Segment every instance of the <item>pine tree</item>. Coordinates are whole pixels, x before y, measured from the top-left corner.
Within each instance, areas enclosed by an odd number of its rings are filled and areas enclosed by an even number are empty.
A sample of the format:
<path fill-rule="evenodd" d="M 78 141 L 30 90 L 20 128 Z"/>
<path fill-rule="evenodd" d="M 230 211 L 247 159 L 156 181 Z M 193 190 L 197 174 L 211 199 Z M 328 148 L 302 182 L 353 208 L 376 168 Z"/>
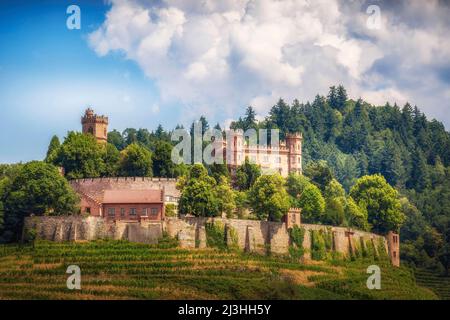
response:
<path fill-rule="evenodd" d="M 381 153 L 381 157 L 380 172 L 392 186 L 396 186 L 401 178 L 403 173 L 402 166 L 402 162 L 398 148 L 392 140 L 386 141 L 382 152 Z"/>
<path fill-rule="evenodd" d="M 45 162 L 49 162 L 50 163 L 54 161 L 56 157 L 57 153 L 57 149 L 58 150 L 60 146 L 60 142 L 59 138 L 55 135 L 54 135 L 51 140 L 49 145 L 45 160 Z"/>
<path fill-rule="evenodd" d="M 420 192 L 426 189 L 430 185 L 429 176 L 426 160 L 420 148 L 416 146 L 416 147 L 412 156 L 412 167 L 410 175 L 410 179 L 407 185 L 408 188 L 413 188 L 417 191 Z"/>
<path fill-rule="evenodd" d="M 346 89 L 341 85 L 339 85 L 337 89 L 336 98 L 336 109 L 337 109 L 342 112 L 345 110 L 346 102 L 348 97 L 347 94 Z"/>
<path fill-rule="evenodd" d="M 338 109 L 337 104 L 337 95 L 336 88 L 337 87 L 333 86 L 329 88 L 331 89 L 330 90 L 327 99 L 327 101 L 330 107 L 334 109 Z"/>
<path fill-rule="evenodd" d="M 250 106 L 248 106 L 245 113 L 245 117 L 243 120 L 243 126 L 244 126 L 243 130 L 245 131 L 252 128 L 255 129 L 256 129 L 257 126 L 256 121 L 256 113 L 254 109 Z"/>

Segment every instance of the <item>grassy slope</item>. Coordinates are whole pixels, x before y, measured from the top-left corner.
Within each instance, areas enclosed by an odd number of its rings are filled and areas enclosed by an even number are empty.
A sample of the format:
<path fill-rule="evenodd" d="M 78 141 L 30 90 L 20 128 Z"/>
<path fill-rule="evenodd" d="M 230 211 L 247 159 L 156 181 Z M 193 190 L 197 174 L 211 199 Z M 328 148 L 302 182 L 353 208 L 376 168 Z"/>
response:
<path fill-rule="evenodd" d="M 415 273 L 415 276 L 417 280 L 417 283 L 425 287 L 425 286 L 433 290 L 441 299 L 450 300 L 450 277 L 446 277 L 438 275 L 436 273 L 425 270 L 418 269 Z"/>
<path fill-rule="evenodd" d="M 406 268 L 393 268 L 386 262 L 381 261 L 333 262 L 318 262 L 302 264 L 285 257 L 265 257 L 234 252 L 220 251 L 215 249 L 189 250 L 177 248 L 172 240 L 166 240 L 156 246 L 116 241 L 101 241 L 85 243 L 63 243 L 37 242 L 34 249 L 30 247 L 0 246 L 0 299 L 263 299 L 432 299 L 437 297 L 429 290 L 416 286 L 413 274 Z M 365 270 L 369 264 L 378 264 L 382 270 L 382 290 L 367 290 L 366 285 L 367 275 Z M 66 267 L 72 264 L 80 266 L 82 275 L 81 290 L 70 291 L 66 287 Z"/>

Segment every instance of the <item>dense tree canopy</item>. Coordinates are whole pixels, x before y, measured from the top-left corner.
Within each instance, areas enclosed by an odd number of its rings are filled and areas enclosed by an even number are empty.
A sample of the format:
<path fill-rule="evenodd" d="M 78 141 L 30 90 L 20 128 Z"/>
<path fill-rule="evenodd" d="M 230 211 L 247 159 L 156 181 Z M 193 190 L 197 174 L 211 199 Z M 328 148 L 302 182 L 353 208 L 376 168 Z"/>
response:
<path fill-rule="evenodd" d="M 215 191 L 216 180 L 208 175 L 206 168 L 200 164 L 196 164 L 191 167 L 189 174 L 184 182 L 182 186 L 181 196 L 179 202 L 179 212 L 182 214 L 191 214 L 195 216 L 217 216 L 219 213 L 219 203 Z M 223 204 L 222 205 L 222 209 L 224 209 Z"/>
<path fill-rule="evenodd" d="M 240 190 L 249 190 L 254 184 L 261 175 L 261 171 L 260 166 L 252 163 L 251 164 L 249 160 L 246 156 L 245 161 L 242 165 L 237 168 L 236 173 L 235 186 Z"/>
<path fill-rule="evenodd" d="M 284 187 L 285 181 L 278 173 L 273 175 L 264 175 L 260 176 L 251 188 L 249 192 L 250 198 L 249 196 L 250 205 L 254 212 L 261 220 L 278 221 L 288 212 L 290 205 L 289 195 L 288 194 Z"/>
<path fill-rule="evenodd" d="M 44 162 L 34 161 L 24 165 L 15 177 L 7 183 L 3 182 L 1 188 L 3 189 L 4 199 L 3 207 L 5 216 L 4 221 L 4 231 L 1 238 L 5 241 L 16 239 L 20 236 L 23 222 L 23 218 L 31 214 L 38 215 L 49 215 L 72 214 L 77 212 L 78 199 L 75 193 L 68 183 L 65 178 L 60 175 L 56 167 Z"/>
<path fill-rule="evenodd" d="M 402 212 L 400 202 L 398 197 L 398 193 L 393 187 L 388 184 L 383 176 L 379 175 L 361 177 L 352 188 L 350 192 L 351 197 L 359 204 L 363 206 L 367 209 L 369 222 L 375 231 L 385 233 L 391 230 L 398 231 L 405 219 L 404 213 Z"/>
<path fill-rule="evenodd" d="M 321 193 L 320 189 L 316 186 L 311 183 L 306 186 L 302 194 L 298 203 L 302 211 L 302 218 L 305 222 L 310 223 L 319 223 L 323 221 L 323 215 L 325 211 L 325 201 Z"/>
<path fill-rule="evenodd" d="M 66 176 L 70 179 L 77 178 L 83 178 L 88 177 L 92 178 L 101 176 L 105 170 L 105 164 L 103 158 L 105 147 L 97 143 L 95 137 L 89 134 L 85 134 L 74 132 L 69 132 L 67 137 L 58 150 L 58 154 L 53 163 L 60 166 L 64 167 Z"/>
<path fill-rule="evenodd" d="M 128 176 L 151 177 L 153 173 L 152 172 L 152 156 L 151 152 L 144 147 L 136 143 L 132 143 L 125 148 L 120 154 L 120 165 L 119 171 L 122 176 Z"/>

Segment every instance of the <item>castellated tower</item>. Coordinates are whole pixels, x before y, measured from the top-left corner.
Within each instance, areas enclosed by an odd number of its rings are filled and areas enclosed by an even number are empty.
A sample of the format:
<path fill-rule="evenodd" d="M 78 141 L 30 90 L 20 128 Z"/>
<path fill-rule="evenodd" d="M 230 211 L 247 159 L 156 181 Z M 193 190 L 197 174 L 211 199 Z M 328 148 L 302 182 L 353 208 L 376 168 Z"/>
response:
<path fill-rule="evenodd" d="M 295 133 L 291 134 L 286 134 L 286 146 L 288 150 L 288 172 L 291 173 L 295 172 L 301 174 L 302 172 L 302 142 L 303 138 L 301 133 Z"/>
<path fill-rule="evenodd" d="M 93 109 L 89 108 L 85 112 L 84 116 L 81 118 L 82 128 L 82 132 L 85 134 L 90 134 L 94 135 L 97 140 L 97 142 L 102 143 L 107 143 L 107 137 L 108 117 L 95 115 Z"/>
<path fill-rule="evenodd" d="M 237 167 L 243 163 L 245 158 L 244 143 L 244 133 L 242 129 L 236 129 L 238 130 L 230 131 L 230 135 L 227 135 L 227 140 L 225 146 L 225 154 L 226 162 L 229 168 L 232 175 L 235 175 Z"/>

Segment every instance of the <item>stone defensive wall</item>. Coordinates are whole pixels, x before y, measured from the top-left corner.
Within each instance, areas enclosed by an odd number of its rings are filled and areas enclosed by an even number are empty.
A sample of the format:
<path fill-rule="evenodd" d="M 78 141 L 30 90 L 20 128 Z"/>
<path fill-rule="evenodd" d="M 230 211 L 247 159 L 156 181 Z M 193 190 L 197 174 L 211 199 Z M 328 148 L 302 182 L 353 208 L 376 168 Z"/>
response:
<path fill-rule="evenodd" d="M 181 193 L 176 188 L 176 184 L 177 180 L 174 178 L 160 178 L 138 177 L 116 177 L 112 178 L 98 178 L 76 179 L 68 181 L 75 190 L 79 190 L 87 193 L 91 195 L 95 198 L 102 198 L 104 190 L 110 190 L 114 189 L 118 190 L 123 189 L 132 190 L 155 189 L 164 189 L 166 194 L 164 195 L 179 198 Z"/>
<path fill-rule="evenodd" d="M 103 239 L 125 240 L 153 244 L 157 243 L 164 233 L 179 240 L 180 246 L 184 248 L 206 248 L 208 241 L 208 234 L 212 227 L 223 231 L 224 241 L 228 247 L 234 247 L 250 252 L 263 253 L 287 254 L 292 243 L 289 232 L 284 222 L 270 222 L 266 221 L 214 218 L 186 217 L 178 218 L 166 217 L 165 221 L 153 222 L 147 222 L 107 221 L 101 217 L 65 216 L 33 216 L 25 219 L 25 225 L 23 233 L 24 240 L 30 237 L 54 241 L 85 241 Z M 389 255 L 393 264 L 397 266 L 398 251 L 392 255 L 392 250 L 387 237 L 348 228 L 320 225 L 300 224 L 304 231 L 303 247 L 305 260 L 311 258 L 311 235 L 316 231 L 327 237 L 331 242 L 331 250 L 343 256 L 347 256 L 370 245 L 377 255 Z"/>
<path fill-rule="evenodd" d="M 169 236 L 178 238 L 181 247 L 195 248 L 203 245 L 206 240 L 207 226 L 213 224 L 224 228 L 225 240 L 228 246 L 233 245 L 233 240 L 236 246 L 245 251 L 252 252 L 264 253 L 268 251 L 278 254 L 287 254 L 290 246 L 292 245 L 289 232 L 284 222 L 270 222 L 266 221 L 214 218 L 185 217 L 183 218 L 166 218 L 164 229 Z M 323 234 L 328 234 L 332 241 L 332 250 L 339 253 L 343 256 L 347 256 L 357 250 L 365 249 L 370 244 L 377 251 L 376 254 L 389 254 L 388 245 L 388 239 L 383 236 L 350 228 L 308 224 L 300 224 L 304 231 L 303 247 L 305 254 L 305 258 L 310 258 L 311 248 L 311 232 L 317 231 Z M 384 252 L 377 252 L 381 247 Z"/>
<path fill-rule="evenodd" d="M 144 223 L 134 222 L 124 222 L 120 221 L 112 222 L 107 222 L 104 218 L 90 216 L 86 217 L 80 216 L 32 216 L 25 219 L 23 234 L 23 239 L 26 240 L 32 238 L 61 242 L 62 241 L 87 241 L 103 239 L 126 240 L 134 242 L 139 242 L 151 244 L 156 244 L 163 235 L 162 222 L 148 222 Z"/>

